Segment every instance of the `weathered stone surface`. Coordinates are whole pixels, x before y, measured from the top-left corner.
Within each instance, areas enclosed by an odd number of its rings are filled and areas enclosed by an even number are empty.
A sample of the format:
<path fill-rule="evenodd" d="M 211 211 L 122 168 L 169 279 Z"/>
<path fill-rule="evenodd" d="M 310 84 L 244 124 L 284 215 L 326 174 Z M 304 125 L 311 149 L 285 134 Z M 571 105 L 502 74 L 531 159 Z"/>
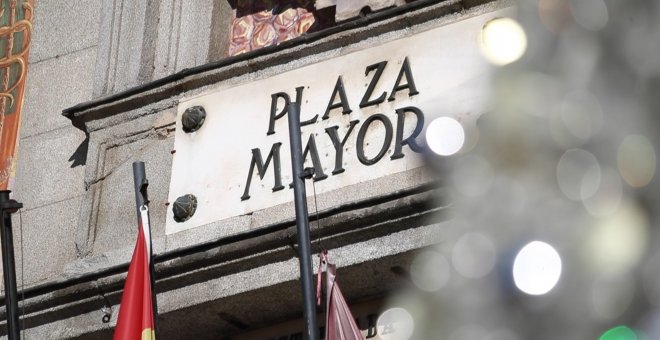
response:
<path fill-rule="evenodd" d="M 55 57 L 59 57 L 77 51 L 97 45 L 99 34 L 99 28 L 101 0 L 62 1 L 58 0 L 41 0 L 36 2 L 35 9 L 35 15 L 33 25 L 34 29 L 32 39 L 29 59 L 32 63 Z"/>
<path fill-rule="evenodd" d="M 213 8 L 213 0 L 201 0 L 196 2 L 182 1 L 180 12 L 181 16 L 179 26 L 178 46 L 175 71 L 179 71 L 183 69 L 203 64 L 207 62 L 209 44 L 212 22 L 212 12 L 207 9 Z"/>
<path fill-rule="evenodd" d="M 36 63 L 31 63 L 27 75 L 27 87 L 22 116 L 21 132 L 21 139 L 51 130 L 70 126 L 70 122 L 60 114 L 63 109 L 77 103 L 91 99 L 92 95 L 93 80 L 90 76 L 94 71 L 94 65 L 96 54 L 96 48 L 89 48 L 62 56 L 58 58 L 53 58 Z"/>
<path fill-rule="evenodd" d="M 181 2 L 175 0 L 173 1 L 162 1 L 159 7 L 159 16 L 161 19 L 158 25 L 157 32 L 157 39 L 155 48 L 154 71 L 153 76 L 155 79 L 164 77 L 170 74 L 174 73 L 178 46 L 178 36 L 177 29 L 180 24 L 180 17 L 182 14 L 180 11 Z"/>
<path fill-rule="evenodd" d="M 226 2 L 222 1 L 203 0 L 194 2 L 179 0 L 161 2 L 160 15 L 161 20 L 158 24 L 158 36 L 154 67 L 154 79 L 161 78 L 186 68 L 201 65 L 207 62 L 209 55 L 213 55 L 208 48 L 225 48 L 228 40 L 228 34 L 219 41 L 211 41 L 212 26 L 224 24 L 228 25 L 231 14 L 231 9 Z M 214 39 L 224 31 L 214 28 Z M 210 8 L 215 9 L 210 12 Z"/>
<path fill-rule="evenodd" d="M 209 329 L 225 335 L 242 331 L 234 324 L 225 324 L 222 319 L 223 315 L 229 315 L 231 319 L 238 320 L 247 327 L 252 328 L 273 322 L 273 316 L 286 319 L 298 317 L 302 311 L 298 279 L 299 275 L 298 261 L 295 257 L 286 261 L 278 262 L 184 287 L 163 294 L 159 302 L 159 309 L 167 322 L 163 323 L 167 333 L 175 338 L 191 336 L 197 339 L 213 339 L 215 335 Z M 390 269 L 395 266 L 407 268 L 412 256 L 410 251 L 430 245 L 442 239 L 442 224 L 435 224 L 404 231 L 331 250 L 331 258 L 341 269 L 342 290 L 346 298 L 350 301 L 361 298 L 377 296 L 387 290 L 406 283 Z M 201 325 L 184 331 L 172 326 L 174 319 L 189 325 Z M 187 318 L 193 309 L 195 318 Z M 314 263 L 313 267 L 317 269 L 318 263 Z"/>
<path fill-rule="evenodd" d="M 22 229 L 20 225 L 20 219 L 14 219 L 15 247 L 17 270 L 17 282 L 22 283 L 28 286 L 62 275 L 65 265 L 75 260 L 76 256 L 73 234 L 76 224 L 82 196 L 77 196 L 70 199 L 27 210 L 22 211 Z M 25 254 L 25 258 L 21 259 L 21 254 Z M 21 238 L 20 229 L 24 230 Z M 25 276 L 21 279 L 21 271 Z M 22 238 L 23 243 L 22 248 L 20 242 Z M 20 269 L 22 264 L 24 270 Z"/>
<path fill-rule="evenodd" d="M 227 1 L 213 1 L 212 26 L 210 34 L 208 52 L 208 61 L 210 62 L 220 60 L 228 55 L 230 37 L 231 17 L 232 10 Z"/>
<path fill-rule="evenodd" d="M 145 26 L 145 16 L 147 8 L 147 1 L 140 1 L 117 0 L 113 1 L 103 1 L 99 41 L 99 52 L 97 63 L 94 91 L 95 96 L 103 95 L 120 91 L 139 83 L 140 68 L 142 60 Z"/>
<path fill-rule="evenodd" d="M 113 148 L 108 150 L 105 161 L 106 169 L 101 186 L 101 192 L 98 208 L 98 216 L 95 227 L 96 233 L 94 248 L 94 254 L 99 254 L 123 248 L 134 243 L 136 235 L 135 231 L 137 227 L 132 166 L 133 161 L 145 161 L 146 173 L 149 182 L 148 191 L 150 203 L 150 211 L 152 234 L 154 238 L 164 234 L 164 219 L 167 199 L 168 185 L 170 177 L 172 138 L 164 139 L 151 138 L 142 140 Z M 154 252 L 159 251 L 158 246 L 154 244 Z"/>
<path fill-rule="evenodd" d="M 210 59 L 217 60 L 224 56 L 228 42 L 228 31 L 231 9 L 226 1 L 205 0 L 192 2 L 180 0 L 168 1 L 138 1 L 114 0 L 103 2 L 99 39 L 99 56 L 97 63 L 94 92 L 95 96 L 119 92 L 140 84 L 172 74 L 183 69 L 204 64 Z"/>
<path fill-rule="evenodd" d="M 122 96 L 108 103 L 92 105 L 84 109 L 70 108 L 66 114 L 77 124 L 91 119 L 95 116 L 109 117 L 142 107 L 148 102 L 161 102 L 180 99 L 184 90 L 186 97 L 204 92 L 207 86 L 223 81 L 226 86 L 231 86 L 281 73 L 294 67 L 299 67 L 340 55 L 343 50 L 359 49 L 406 36 L 411 32 L 420 32 L 456 21 L 459 16 L 449 16 L 464 10 L 462 0 L 448 0 L 423 9 L 415 13 L 404 13 L 395 20 L 385 20 L 375 15 L 369 18 L 370 28 L 361 27 L 353 29 L 348 24 L 338 32 L 326 37 L 318 37 L 309 41 L 304 39 L 292 40 L 280 49 L 274 49 L 273 53 L 237 60 L 195 73 L 176 81 L 168 82 L 159 87 L 141 90 L 129 96 Z M 480 7 L 468 13 L 461 14 L 460 17 L 465 18 L 495 10 L 495 7 Z M 159 63 L 164 62 L 171 67 L 173 58 L 158 61 L 159 56 L 167 56 L 158 51 L 154 79 L 158 78 Z M 409 25 L 411 21 L 418 23 L 413 26 Z M 167 75 L 169 71 L 163 71 L 162 75 Z M 161 12 L 161 17 L 165 17 Z"/>
<path fill-rule="evenodd" d="M 259 327 L 270 323 L 298 317 L 302 311 L 299 289 L 299 269 L 294 250 L 289 249 L 287 259 L 266 264 L 238 272 L 231 272 L 194 283 L 182 285 L 172 289 L 168 281 L 177 281 L 183 278 L 174 278 L 157 282 L 158 302 L 162 336 L 173 338 L 215 339 L 217 334 L 230 335 L 242 330 L 232 322 L 226 322 L 227 315 L 232 320 L 239 320 L 250 328 Z M 416 249 L 428 246 L 444 238 L 442 224 L 433 224 L 410 229 L 333 249 L 330 255 L 339 268 L 342 281 L 342 290 L 348 302 L 377 296 L 390 289 L 406 284 L 391 268 L 396 267 L 407 268 Z M 31 329 L 29 334 L 37 338 L 45 338 L 53 334 L 59 339 L 96 339 L 109 337 L 116 322 L 121 292 L 114 290 L 104 290 L 113 311 L 110 323 L 101 323 L 103 301 L 100 295 L 89 298 L 84 313 L 52 323 L 43 324 Z M 186 328 L 181 330 L 180 324 L 185 324 Z M 220 266 L 229 265 L 221 262 Z M 319 263 L 314 263 L 315 269 Z"/>
<path fill-rule="evenodd" d="M 24 209 L 30 209 L 65 200 L 84 194 L 83 178 L 84 166 L 78 166 L 72 167 L 74 154 L 86 137 L 83 133 L 73 127 L 59 129 L 35 136 L 23 139 L 20 141 L 14 197 L 24 204 Z"/>
<path fill-rule="evenodd" d="M 289 230 L 242 241 L 233 241 L 206 251 L 198 251 L 167 260 L 157 260 L 157 290 L 160 301 L 167 301 L 169 295 L 176 300 L 179 292 L 190 292 L 192 297 L 180 309 L 175 306 L 170 310 L 161 307 L 161 317 L 171 316 L 189 325 L 195 325 L 207 318 L 213 319 L 219 310 L 243 320 L 255 327 L 272 321 L 272 316 L 294 318 L 300 305 L 299 300 L 291 300 L 291 314 L 274 313 L 272 309 L 279 305 L 273 302 L 299 296 L 289 292 L 298 291 L 296 253 L 292 244 L 295 230 L 292 222 Z M 430 234 L 425 226 L 432 212 L 437 211 L 444 215 L 445 208 L 429 210 L 425 203 L 428 199 L 428 193 L 399 198 L 370 207 L 335 214 L 323 221 L 324 233 L 323 245 L 333 250 L 332 259 L 342 266 L 363 260 L 372 273 L 375 266 L 372 259 L 383 258 L 421 246 L 416 242 L 434 242 L 445 239 L 444 228 L 432 227 Z M 57 311 L 37 309 L 28 316 L 28 322 L 35 329 L 51 328 L 53 332 L 75 331 L 59 338 L 70 338 L 79 332 L 94 333 L 100 329 L 109 329 L 114 322 L 108 325 L 98 322 L 105 297 L 115 307 L 113 321 L 116 315 L 125 273 L 124 269 L 101 275 L 95 279 L 34 297 L 28 296 L 28 310 L 54 299 L 59 301 Z M 67 266 L 64 279 L 100 271 L 130 261 L 132 245 L 100 255 L 78 260 Z M 364 296 L 365 292 L 375 294 L 387 288 L 379 277 L 369 276 L 369 280 L 361 279 L 360 269 L 355 271 L 355 278 L 349 280 L 353 275 L 342 274 L 342 282 L 355 282 L 344 288 L 359 287 L 352 296 Z M 382 268 L 381 273 L 392 273 L 389 268 L 404 263 L 388 264 L 388 261 L 402 262 L 404 257 L 397 255 L 386 261 L 376 260 Z M 234 326 L 220 322 L 204 329 L 234 330 Z M 270 300 L 267 310 L 248 302 Z M 353 244 L 364 251 L 352 258 Z M 196 317 L 192 320 L 187 318 L 189 309 L 194 309 Z M 79 310 L 92 311 L 91 320 Z M 207 288 L 197 291 L 187 289 L 192 286 Z M 163 250 L 157 239 L 154 247 Z M 350 252 L 340 256 L 346 246 Z M 170 328 L 167 334 L 179 334 Z M 190 304 L 206 297 L 198 304 Z M 414 232 L 417 237 L 406 237 Z M 211 289 L 203 283 L 212 284 Z M 224 310 L 231 305 L 236 307 Z"/>
<path fill-rule="evenodd" d="M 80 216 L 76 233 L 76 243 L 80 256 L 86 256 L 91 252 L 95 236 L 102 191 L 105 177 L 111 176 L 116 167 L 123 162 L 128 162 L 132 152 L 141 152 L 140 147 L 145 146 L 139 142 L 147 139 L 155 141 L 168 138 L 174 123 L 175 113 L 169 111 L 170 104 L 157 103 L 157 105 L 148 105 L 137 110 L 128 111 L 121 114 L 95 120 L 85 124 L 86 131 L 90 134 L 89 149 L 87 156 L 87 166 L 85 172 L 85 187 L 89 189 L 81 207 Z M 169 169 L 169 165 L 159 168 L 160 172 Z M 117 152 L 117 147 L 126 153 Z M 151 218 L 159 218 L 153 214 Z M 167 152 L 169 157 L 171 148 Z"/>

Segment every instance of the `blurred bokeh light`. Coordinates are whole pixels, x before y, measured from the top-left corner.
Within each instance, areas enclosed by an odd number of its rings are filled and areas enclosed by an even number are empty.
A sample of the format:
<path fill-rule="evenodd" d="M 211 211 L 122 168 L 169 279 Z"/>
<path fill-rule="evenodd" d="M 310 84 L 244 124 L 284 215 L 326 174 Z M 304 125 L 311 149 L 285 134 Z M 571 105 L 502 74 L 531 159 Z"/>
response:
<path fill-rule="evenodd" d="M 439 117 L 432 121 L 427 128 L 426 133 L 426 138 L 427 144 L 432 151 L 437 154 L 443 156 L 449 156 L 458 152 L 463 146 L 465 139 L 465 132 L 461 124 L 456 120 L 450 117 Z"/>
<path fill-rule="evenodd" d="M 486 23 L 482 29 L 480 43 L 481 49 L 487 60 L 497 65 L 505 65 L 513 62 L 519 59 L 524 53 L 527 47 L 527 39 L 524 30 L 514 19 L 508 18 L 496 18 Z"/>
<path fill-rule="evenodd" d="M 622 142 L 618 150 L 617 159 L 618 167 L 621 175 L 628 184 L 633 187 L 641 187 L 645 186 L 651 181 L 655 174 L 657 160 L 655 151 L 653 146 L 646 137 L 639 135 L 628 135 Z"/>
<path fill-rule="evenodd" d="M 393 305 L 405 305 L 415 321 L 413 339 L 470 339 L 487 340 L 557 339 L 642 340 L 660 339 L 660 181 L 656 175 L 660 133 L 660 1 L 634 0 L 519 0 L 514 9 L 487 23 L 475 36 L 485 59 L 491 63 L 489 107 L 477 121 L 466 126 L 446 116 L 430 123 L 426 133 L 429 164 L 441 182 L 441 203 L 451 198 L 446 213 L 433 220 L 439 241 L 413 258 L 410 270 L 410 288 L 391 298 Z M 449 113 L 458 118 L 463 112 Z"/>
<path fill-rule="evenodd" d="M 517 254 L 513 266 L 513 276 L 516 286 L 522 291 L 531 295 L 542 295 L 547 293 L 554 288 L 560 278 L 562 270 L 562 264 L 560 256 L 552 246 L 544 242 L 538 241 L 533 241 L 524 246 Z"/>
<path fill-rule="evenodd" d="M 490 238 L 482 233 L 465 233 L 455 244 L 452 253 L 452 263 L 458 273 L 467 278 L 481 278 L 488 274 L 494 267 L 496 258 L 496 250 L 494 245 Z"/>
<path fill-rule="evenodd" d="M 611 329 L 605 332 L 598 340 L 636 340 L 638 339 L 637 335 L 634 331 L 629 328 L 625 326 L 619 326 Z"/>
<path fill-rule="evenodd" d="M 414 331 L 415 326 L 413 318 L 409 312 L 406 309 L 397 307 L 389 309 L 383 312 L 379 317 L 376 324 L 378 333 L 383 340 L 406 340 L 410 339 Z"/>
<path fill-rule="evenodd" d="M 450 278 L 451 274 L 449 262 L 447 260 L 443 255 L 436 251 L 429 250 L 419 254 L 413 261 L 410 268 L 411 279 L 418 288 L 422 290 L 431 292 L 439 290 L 447 284 Z"/>

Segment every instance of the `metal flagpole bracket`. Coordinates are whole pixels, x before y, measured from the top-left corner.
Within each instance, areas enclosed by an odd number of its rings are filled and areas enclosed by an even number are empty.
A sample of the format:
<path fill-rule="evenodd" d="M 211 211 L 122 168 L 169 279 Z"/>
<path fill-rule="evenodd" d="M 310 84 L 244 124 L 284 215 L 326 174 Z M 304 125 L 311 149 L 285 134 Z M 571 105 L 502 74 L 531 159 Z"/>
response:
<path fill-rule="evenodd" d="M 145 168 L 144 162 L 134 162 L 133 165 L 134 182 L 135 188 L 135 195 L 138 219 L 140 215 L 140 207 L 149 203 L 147 190 L 148 186 L 148 181 L 146 177 Z"/>
<path fill-rule="evenodd" d="M 20 340 L 19 314 L 18 309 L 18 298 L 16 282 L 15 263 L 13 240 L 12 223 L 11 215 L 23 207 L 23 204 L 11 199 L 9 190 L 2 190 L 0 193 L 0 212 L 2 216 L 0 220 L 1 226 L 0 233 L 1 239 L 2 261 L 4 277 L 5 291 L 5 303 L 7 316 L 8 340 Z"/>
<path fill-rule="evenodd" d="M 109 300 L 101 289 L 97 283 L 96 288 L 100 297 L 101 297 L 103 301 L 103 305 L 101 309 L 102 315 L 103 313 L 102 319 L 101 319 L 103 323 L 108 323 L 110 322 L 112 317 L 113 311 L 112 305 Z"/>
<path fill-rule="evenodd" d="M 314 176 L 315 172 L 314 168 L 312 167 L 305 167 L 300 175 L 300 178 L 305 179 L 310 179 Z"/>
<path fill-rule="evenodd" d="M 23 207 L 23 204 L 12 199 L 10 199 L 6 201 L 0 201 L 0 209 L 4 212 L 8 212 L 6 213 L 12 214 L 16 212 Z"/>

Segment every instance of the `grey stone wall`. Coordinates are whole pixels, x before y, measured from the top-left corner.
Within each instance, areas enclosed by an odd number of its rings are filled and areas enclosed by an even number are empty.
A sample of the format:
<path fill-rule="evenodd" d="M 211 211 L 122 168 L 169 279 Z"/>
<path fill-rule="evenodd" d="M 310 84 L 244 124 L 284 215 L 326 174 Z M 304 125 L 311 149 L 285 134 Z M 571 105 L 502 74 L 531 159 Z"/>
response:
<path fill-rule="evenodd" d="M 95 96 L 109 95 L 152 80 L 162 78 L 178 71 L 220 59 L 225 56 L 228 48 L 231 9 L 227 1 L 202 0 L 198 1 L 174 0 L 134 1 L 124 0 L 104 1 L 101 10 L 99 45 L 94 92 Z"/>
<path fill-rule="evenodd" d="M 60 114 L 62 109 L 93 98 L 93 78 L 89 76 L 94 73 L 98 46 L 101 0 L 87 0 L 72 2 L 46 0 L 37 2 L 35 10 L 34 31 L 31 47 L 19 147 L 16 182 L 13 196 L 24 204 L 21 216 L 15 216 L 17 230 L 22 219 L 25 278 L 21 280 L 19 270 L 19 283 L 30 285 L 48 280 L 61 274 L 66 263 L 76 259 L 73 235 L 80 206 L 85 193 L 84 184 L 81 180 L 85 168 L 81 161 L 85 156 L 85 133 L 73 127 L 67 119 Z M 17 263 L 20 264 L 20 231 L 16 231 Z"/>
<path fill-rule="evenodd" d="M 227 50 L 231 9 L 226 1 L 193 2 L 180 0 L 146 1 L 116 1 L 85 0 L 76 2 L 49 0 L 41 0 L 36 3 L 33 39 L 31 45 L 25 102 L 20 136 L 16 183 L 13 197 L 25 204 L 22 213 L 24 264 L 26 269 L 24 284 L 33 285 L 61 275 L 66 264 L 75 260 L 86 252 L 75 245 L 76 227 L 86 192 L 90 184 L 84 181 L 89 140 L 84 132 L 74 127 L 61 113 L 63 109 L 103 96 L 110 95 L 152 80 L 162 78 L 185 68 L 197 66 L 224 57 Z M 106 168 L 112 170 L 129 161 L 126 155 L 135 155 L 134 146 L 113 146 Z M 119 245 L 109 241 L 106 234 L 100 234 L 98 250 L 110 249 Z M 107 191 L 111 195 L 114 190 L 133 190 L 109 183 Z M 101 210 L 130 214 L 131 210 L 105 209 L 101 206 Z M 125 239 L 114 237 L 126 246 L 132 236 L 125 235 Z M 160 170 L 167 169 L 163 178 L 168 181 L 169 165 L 164 163 Z M 98 217 L 102 220 L 113 217 L 107 212 Z M 17 233 L 17 250 L 20 245 L 20 232 Z M 120 177 L 118 171 L 107 182 Z M 167 188 L 167 182 L 163 182 L 162 188 Z M 17 216 L 17 226 L 22 220 Z M 83 214 L 90 214 L 84 208 Z"/>

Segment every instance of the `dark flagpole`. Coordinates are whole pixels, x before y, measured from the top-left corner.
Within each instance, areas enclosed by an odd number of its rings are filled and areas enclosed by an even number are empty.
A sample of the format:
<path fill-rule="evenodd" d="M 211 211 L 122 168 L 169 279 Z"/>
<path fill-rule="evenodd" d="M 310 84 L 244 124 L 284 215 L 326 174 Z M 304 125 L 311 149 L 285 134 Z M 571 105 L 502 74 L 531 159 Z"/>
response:
<path fill-rule="evenodd" d="M 292 171 L 297 232 L 301 281 L 303 296 L 303 302 L 306 332 L 308 340 L 319 340 L 319 332 L 316 321 L 316 300 L 313 282 L 313 275 L 308 215 L 306 197 L 306 193 L 303 170 L 303 165 L 304 161 L 302 151 L 300 116 L 300 108 L 299 103 L 292 102 L 288 106 L 288 118 Z"/>
<path fill-rule="evenodd" d="M 143 224 L 141 216 L 141 208 L 143 205 L 148 207 L 148 203 L 149 203 L 147 191 L 148 183 L 145 170 L 145 162 L 138 161 L 133 163 L 133 169 L 136 205 L 137 212 L 138 226 Z M 149 222 L 149 236 L 148 240 L 149 244 L 149 261 L 151 285 L 152 301 L 154 320 L 154 335 L 156 335 L 158 327 L 158 319 L 157 296 L 155 288 L 155 272 L 152 252 L 153 253 L 151 233 L 151 225 Z M 149 212 L 147 210 L 147 217 Z"/>
<path fill-rule="evenodd" d="M 18 308 L 18 298 L 16 281 L 14 251 L 11 214 L 22 208 L 22 204 L 10 198 L 10 190 L 2 190 L 0 193 L 0 210 L 2 217 L 1 221 L 2 225 L 0 230 L 3 271 L 5 290 L 5 299 L 8 333 L 8 340 L 20 340 L 20 332 Z"/>

